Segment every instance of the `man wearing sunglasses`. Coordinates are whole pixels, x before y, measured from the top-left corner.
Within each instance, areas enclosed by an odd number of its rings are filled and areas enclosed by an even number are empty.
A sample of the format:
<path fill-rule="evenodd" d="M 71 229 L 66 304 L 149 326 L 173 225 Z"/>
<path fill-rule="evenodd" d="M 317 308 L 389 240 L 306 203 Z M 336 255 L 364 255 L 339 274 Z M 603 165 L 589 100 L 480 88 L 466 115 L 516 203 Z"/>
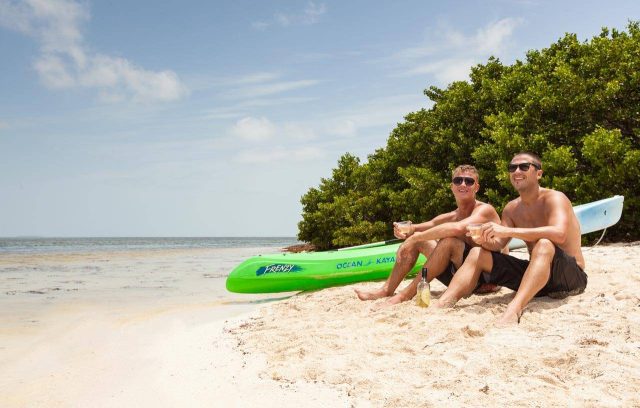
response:
<path fill-rule="evenodd" d="M 533 297 L 547 295 L 556 299 L 581 293 L 586 288 L 587 276 L 584 271 L 585 262 L 581 249 L 581 237 L 580 226 L 569 199 L 562 192 L 540 187 L 539 182 L 543 172 L 540 158 L 532 153 L 526 152 L 515 155 L 508 166 L 510 181 L 519 194 L 518 198 L 508 203 L 503 212 L 501 223 L 491 222 L 482 225 L 482 234 L 474 241 L 481 246 L 472 249 L 445 292 L 435 304 L 440 307 L 451 307 L 461 298 L 472 291 L 479 279 L 515 290 L 516 294 L 499 320 L 497 325 L 504 326 L 518 323 L 524 308 Z M 530 257 L 529 261 L 496 252 L 513 238 L 522 239 L 526 243 Z"/>
<path fill-rule="evenodd" d="M 489 204 L 476 200 L 475 196 L 479 189 L 479 175 L 477 169 L 470 165 L 462 165 L 455 168 L 452 174 L 451 188 L 458 207 L 453 211 L 439 215 L 427 222 L 419 224 L 412 224 L 409 233 L 403 234 L 394 223 L 394 234 L 398 239 L 406 239 L 396 254 L 396 262 L 390 276 L 381 288 L 373 291 L 354 289 L 360 300 L 371 300 L 388 297 L 386 304 L 394 304 L 409 300 L 415 296 L 420 275 L 401 291 L 394 295 L 396 289 L 410 270 L 412 269 L 421 253 L 427 256 L 428 280 L 436 278 L 448 286 L 457 268 L 462 264 L 470 249 L 477 245 L 466 235 L 467 225 L 475 223 L 499 222 L 499 217 L 494 207 Z M 483 289 L 489 292 L 495 285 Z"/>

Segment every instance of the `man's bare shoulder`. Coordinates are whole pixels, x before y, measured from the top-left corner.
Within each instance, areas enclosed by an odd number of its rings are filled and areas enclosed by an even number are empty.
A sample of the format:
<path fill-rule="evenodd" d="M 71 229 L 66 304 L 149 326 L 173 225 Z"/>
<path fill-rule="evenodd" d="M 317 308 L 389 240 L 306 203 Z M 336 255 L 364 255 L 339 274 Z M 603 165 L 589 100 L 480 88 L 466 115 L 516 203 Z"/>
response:
<path fill-rule="evenodd" d="M 540 195 L 546 205 L 560 205 L 571 206 L 571 202 L 568 198 L 563 192 L 556 190 L 544 188 L 540 190 Z"/>
<path fill-rule="evenodd" d="M 520 197 L 518 197 L 513 200 L 509 201 L 506 205 L 503 210 L 503 213 L 507 213 L 512 212 L 520 205 L 521 201 Z"/>
<path fill-rule="evenodd" d="M 490 211 L 493 212 L 497 212 L 494 206 L 488 203 L 477 200 L 476 205 L 473 211 L 474 213 Z"/>
<path fill-rule="evenodd" d="M 442 221 L 448 222 L 455 221 L 457 218 L 458 213 L 458 209 L 456 208 L 455 210 L 441 214 L 440 217 L 444 220 Z"/>

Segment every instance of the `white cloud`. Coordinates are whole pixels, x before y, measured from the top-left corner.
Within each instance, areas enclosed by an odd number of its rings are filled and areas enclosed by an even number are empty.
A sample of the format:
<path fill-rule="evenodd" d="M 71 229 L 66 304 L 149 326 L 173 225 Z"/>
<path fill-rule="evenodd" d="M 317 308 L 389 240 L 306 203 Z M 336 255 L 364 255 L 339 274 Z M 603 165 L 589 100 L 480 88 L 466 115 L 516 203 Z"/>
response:
<path fill-rule="evenodd" d="M 230 75 L 218 76 L 203 75 L 201 76 L 196 75 L 189 77 L 188 82 L 189 88 L 201 91 L 211 89 L 239 87 L 272 82 L 283 76 L 282 74 L 277 72 L 254 72 L 246 74 L 229 76 Z"/>
<path fill-rule="evenodd" d="M 249 117 L 245 117 L 245 118 L 238 120 L 231 130 L 231 133 L 245 140 L 257 142 L 268 140 L 274 136 L 276 132 L 276 127 L 271 121 L 264 117 L 259 118 Z"/>
<path fill-rule="evenodd" d="M 344 137 L 354 137 L 357 133 L 357 128 L 356 124 L 353 120 L 349 119 L 343 119 L 334 122 L 328 126 L 327 131 L 328 134 Z"/>
<path fill-rule="evenodd" d="M 480 54 L 496 54 L 503 51 L 514 30 L 520 23 L 519 19 L 506 18 L 489 25 L 482 29 L 480 29 L 472 39 L 474 45 Z"/>
<path fill-rule="evenodd" d="M 305 103 L 317 100 L 317 97 L 301 96 L 297 97 L 280 97 L 257 99 L 250 99 L 242 102 L 237 105 L 240 107 L 246 108 L 249 107 L 270 107 L 279 105 L 294 104 L 298 104 Z"/>
<path fill-rule="evenodd" d="M 280 74 L 275 73 L 271 72 L 258 72 L 256 73 L 248 74 L 244 76 L 235 79 L 233 82 L 237 84 L 248 84 L 268 82 L 276 79 L 280 77 Z"/>
<path fill-rule="evenodd" d="M 237 76 L 205 77 L 192 79 L 190 83 L 193 88 L 200 90 L 210 88 L 215 89 L 216 94 L 225 99 L 238 99 L 233 105 L 237 108 L 246 108 L 252 106 L 270 106 L 274 104 L 283 104 L 304 102 L 316 99 L 308 96 L 284 97 L 275 98 L 270 96 L 315 86 L 323 81 L 316 79 L 306 79 L 288 80 L 283 78 L 283 74 L 276 72 L 255 72 Z"/>
<path fill-rule="evenodd" d="M 289 91 L 313 86 L 321 82 L 317 80 L 298 80 L 296 81 L 285 81 L 269 83 L 237 89 L 229 92 L 227 95 L 228 97 L 241 99 L 248 98 L 255 98 Z"/>
<path fill-rule="evenodd" d="M 89 13 L 86 7 L 71 0 L 27 0 L 22 3 L 0 0 L 0 26 L 17 31 L 35 38 L 40 46 L 40 54 L 34 63 L 34 67 L 44 85 L 53 89 L 83 88 L 96 89 L 101 99 L 115 101 L 126 99 L 138 101 L 169 101 L 177 99 L 186 94 L 187 90 L 173 71 L 151 71 L 137 66 L 126 59 L 113 57 L 93 52 L 85 45 L 80 25 L 89 20 Z"/>
<path fill-rule="evenodd" d="M 302 12 L 296 13 L 285 13 L 279 12 L 275 13 L 272 19 L 268 21 L 258 21 L 251 24 L 253 29 L 264 30 L 271 26 L 276 25 L 283 27 L 287 27 L 293 25 L 310 25 L 315 24 L 319 21 L 320 17 L 326 13 L 327 9 L 325 4 L 317 4 L 311 1 L 310 1 Z"/>
<path fill-rule="evenodd" d="M 265 22 L 261 21 L 251 22 L 251 27 L 256 30 L 264 30 L 270 26 L 272 24 Z"/>
<path fill-rule="evenodd" d="M 313 24 L 317 22 L 322 15 L 326 13 L 326 4 L 321 4 L 317 5 L 313 2 L 310 1 L 305 9 L 303 14 L 302 21 L 307 24 Z"/>
<path fill-rule="evenodd" d="M 305 103 L 317 100 L 315 97 L 273 97 L 275 98 L 249 99 L 230 105 L 209 109 L 202 114 L 201 118 L 205 120 L 229 119 L 245 117 L 250 115 L 251 108 L 262 107 L 271 107 L 290 104 L 298 104 Z"/>
<path fill-rule="evenodd" d="M 289 122 L 284 124 L 281 131 L 282 135 L 287 138 L 295 140 L 311 140 L 316 138 L 316 134 L 313 128 L 297 123 L 293 123 Z"/>
<path fill-rule="evenodd" d="M 409 74 L 433 74 L 440 83 L 449 83 L 455 81 L 469 79 L 470 67 L 477 62 L 472 59 L 460 59 L 452 58 L 436 61 L 418 66 L 408 71 Z"/>
<path fill-rule="evenodd" d="M 329 132 L 339 130 L 342 122 L 344 136 L 351 136 L 348 132 L 351 128 L 354 132 L 362 129 L 380 126 L 392 126 L 403 121 L 404 116 L 411 112 L 414 112 L 423 108 L 428 108 L 432 103 L 420 94 L 408 94 L 404 95 L 397 95 L 373 99 L 363 104 L 355 106 L 338 114 L 333 115 L 333 124 L 328 128 Z"/>
<path fill-rule="evenodd" d="M 491 55 L 498 56 L 506 51 L 513 33 L 517 26 L 522 23 L 522 19 L 505 18 L 489 24 L 479 29 L 471 36 L 449 27 L 441 27 L 439 31 L 426 40 L 426 44 L 401 50 L 391 58 L 395 61 L 399 60 L 404 67 L 401 75 L 416 75 L 431 74 L 442 83 L 448 83 L 452 81 L 468 79 L 471 66 L 484 61 Z"/>
<path fill-rule="evenodd" d="M 221 108 L 217 108 L 209 110 L 202 115 L 202 119 L 207 120 L 232 119 L 241 117 L 246 116 L 246 112 L 238 110 L 232 107 L 223 107 Z"/>
<path fill-rule="evenodd" d="M 287 143 L 292 144 L 320 139 L 325 143 L 332 136 L 342 138 L 352 138 L 359 135 L 361 129 L 368 129 L 381 126 L 390 127 L 402 121 L 405 115 L 423 108 L 427 108 L 432 104 L 421 94 L 407 94 L 373 99 L 356 106 L 326 115 L 321 115 L 312 120 L 298 121 L 275 122 L 265 117 L 246 116 L 236 122 L 229 130 L 229 134 L 245 141 L 256 142 Z M 223 117 L 227 112 L 230 116 L 236 112 L 230 108 L 229 110 L 220 109 L 211 115 Z"/>
<path fill-rule="evenodd" d="M 264 117 L 257 118 L 253 117 L 244 117 L 236 122 L 230 131 L 231 134 L 245 140 L 253 142 L 261 142 L 271 139 L 276 135 L 281 139 L 292 141 L 306 141 L 315 139 L 316 133 L 313 126 L 305 123 L 287 122 L 280 124 L 276 124 Z"/>
<path fill-rule="evenodd" d="M 234 158 L 234 161 L 247 164 L 254 164 L 269 163 L 281 161 L 292 162 L 290 161 L 301 162 L 315 160 L 325 157 L 325 151 L 316 147 L 311 147 L 293 148 L 289 149 L 280 147 L 277 147 L 270 150 L 263 149 L 257 150 L 249 150 L 241 152 Z"/>

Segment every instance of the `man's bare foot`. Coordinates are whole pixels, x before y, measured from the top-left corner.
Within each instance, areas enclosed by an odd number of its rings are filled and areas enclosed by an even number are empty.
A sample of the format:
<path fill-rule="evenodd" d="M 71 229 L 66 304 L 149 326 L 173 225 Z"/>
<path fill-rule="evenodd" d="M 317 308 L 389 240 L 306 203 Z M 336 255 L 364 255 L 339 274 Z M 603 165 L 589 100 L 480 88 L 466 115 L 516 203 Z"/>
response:
<path fill-rule="evenodd" d="M 450 309 L 454 307 L 457 302 L 452 300 L 445 300 L 439 299 L 434 302 L 432 302 L 433 307 L 437 309 Z"/>
<path fill-rule="evenodd" d="M 404 301 L 404 300 L 399 294 L 395 294 L 384 301 L 378 302 L 371 306 L 371 311 L 376 311 L 387 308 L 400 303 Z"/>
<path fill-rule="evenodd" d="M 496 327 L 500 328 L 513 327 L 519 324 L 522 312 L 518 313 L 507 310 L 503 314 L 499 320 L 495 324 Z"/>
<path fill-rule="evenodd" d="M 388 305 L 393 305 L 398 304 L 407 300 L 408 299 L 404 299 L 400 294 L 395 294 L 387 299 L 385 302 Z"/>
<path fill-rule="evenodd" d="M 358 289 L 354 289 L 354 291 L 359 299 L 362 300 L 374 300 L 389 296 L 388 295 L 385 289 L 382 288 L 377 290 L 371 291 L 366 291 Z"/>

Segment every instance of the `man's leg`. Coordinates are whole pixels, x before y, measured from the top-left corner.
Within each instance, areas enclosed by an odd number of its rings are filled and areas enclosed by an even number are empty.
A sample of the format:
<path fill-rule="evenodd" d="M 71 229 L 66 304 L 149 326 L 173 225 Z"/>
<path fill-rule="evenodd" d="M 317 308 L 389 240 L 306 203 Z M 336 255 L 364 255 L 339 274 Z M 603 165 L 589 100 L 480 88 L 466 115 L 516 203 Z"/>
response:
<path fill-rule="evenodd" d="M 428 258 L 424 266 L 428 268 L 427 280 L 430 282 L 444 272 L 449 266 L 451 261 L 457 266 L 461 265 L 465 246 L 464 242 L 456 238 L 444 238 L 439 241 L 436 247 Z M 419 273 L 408 286 L 401 291 L 387 300 L 388 304 L 395 304 L 412 299 L 416 295 L 418 283 L 421 281 L 421 276 Z"/>
<path fill-rule="evenodd" d="M 555 252 L 555 246 L 549 239 L 540 239 L 534 246 L 531 255 L 529 265 L 524 274 L 516 295 L 508 305 L 506 310 L 498 321 L 498 325 L 506 325 L 517 324 L 524 308 L 529 302 L 547 283 L 549 279 L 551 270 L 551 266 Z"/>
<path fill-rule="evenodd" d="M 437 307 L 452 307 L 460 299 L 471 294 L 477 286 L 481 273 L 492 271 L 493 263 L 491 252 L 479 247 L 476 247 L 471 249 L 464 262 L 455 274 L 447 289 L 434 305 Z"/>
<path fill-rule="evenodd" d="M 421 252 L 429 259 L 438 242 L 434 240 L 421 241 L 410 236 L 399 248 L 396 255 L 396 261 L 389 277 L 381 288 L 373 291 L 366 291 L 359 289 L 354 289 L 357 295 L 360 300 L 372 300 L 393 295 L 396 289 L 415 264 Z"/>

